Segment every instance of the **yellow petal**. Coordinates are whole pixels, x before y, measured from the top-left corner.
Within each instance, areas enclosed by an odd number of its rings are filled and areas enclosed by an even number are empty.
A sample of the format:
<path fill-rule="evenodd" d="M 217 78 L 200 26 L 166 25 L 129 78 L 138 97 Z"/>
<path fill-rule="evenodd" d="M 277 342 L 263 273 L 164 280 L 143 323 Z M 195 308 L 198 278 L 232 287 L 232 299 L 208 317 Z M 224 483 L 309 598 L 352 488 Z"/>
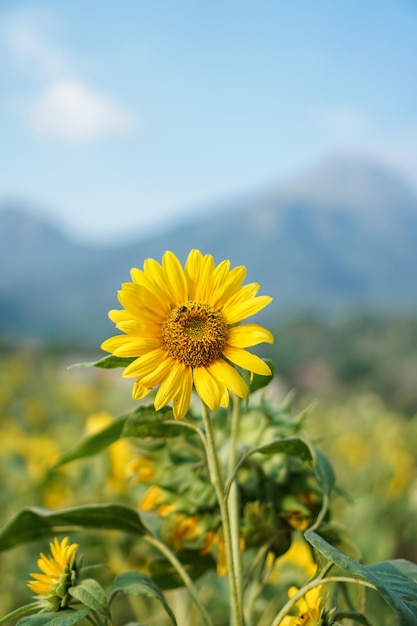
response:
<path fill-rule="evenodd" d="M 271 375 L 271 371 L 268 365 L 261 359 L 257 356 L 242 349 L 226 346 L 222 351 L 224 356 L 233 363 L 251 372 L 262 375 Z"/>
<path fill-rule="evenodd" d="M 204 256 L 197 250 L 193 250 L 189 255 L 186 264 L 186 273 L 188 285 L 188 290 L 190 298 L 197 301 L 208 304 L 210 303 L 207 299 L 210 294 L 211 280 L 211 276 L 215 268 L 214 258 L 208 254 Z"/>
<path fill-rule="evenodd" d="M 212 305 L 217 298 L 217 294 L 219 290 L 223 288 L 226 281 L 230 272 L 230 260 L 223 260 L 217 267 L 213 267 L 211 274 L 208 278 L 207 285 L 207 289 L 205 294 L 205 303 Z M 214 264 L 214 258 L 213 261 Z"/>
<path fill-rule="evenodd" d="M 143 319 L 161 323 L 169 310 L 168 302 L 163 308 L 157 299 L 153 297 L 151 293 L 144 289 L 132 283 L 124 283 L 118 293 L 118 299 L 120 303 L 129 314 L 131 318 Z"/>
<path fill-rule="evenodd" d="M 150 373 L 157 368 L 159 364 L 167 358 L 167 353 L 165 349 L 161 348 L 152 351 L 138 358 L 127 366 L 124 370 L 122 376 L 125 377 L 134 377 L 142 378 Z"/>
<path fill-rule="evenodd" d="M 136 380 L 132 388 L 132 399 L 134 400 L 138 400 L 144 397 L 150 392 L 152 388 L 150 388 L 146 387 L 141 384 L 140 384 L 139 380 Z"/>
<path fill-rule="evenodd" d="M 206 367 L 198 367 L 193 370 L 194 385 L 198 394 L 204 403 L 213 411 L 217 410 L 220 405 L 221 396 L 219 386 L 215 378 L 211 375 Z"/>
<path fill-rule="evenodd" d="M 112 337 L 104 341 L 101 345 L 102 349 L 115 355 L 121 357 L 137 357 L 161 346 L 161 341 L 158 336 L 136 337 L 131 337 L 127 335 L 121 335 Z"/>
<path fill-rule="evenodd" d="M 171 365 L 169 372 L 161 384 L 156 395 L 154 405 L 156 410 L 158 410 L 170 402 L 174 397 L 178 391 L 178 387 L 181 383 L 185 365 L 177 361 Z"/>
<path fill-rule="evenodd" d="M 252 284 L 244 285 L 241 287 L 232 295 L 225 301 L 222 311 L 225 316 L 235 307 L 254 298 L 259 290 L 260 286 L 256 283 L 250 283 Z"/>
<path fill-rule="evenodd" d="M 173 406 L 173 413 L 176 420 L 182 419 L 184 417 L 188 410 L 190 403 L 193 381 L 191 367 L 185 366 L 182 376 L 178 392 L 174 399 Z"/>
<path fill-rule="evenodd" d="M 232 366 L 222 359 L 219 359 L 212 363 L 209 368 L 212 375 L 229 389 L 234 394 L 241 398 L 245 398 L 248 392 L 247 385 L 239 373 Z"/>
<path fill-rule="evenodd" d="M 239 266 L 232 269 L 229 274 L 224 283 L 219 285 L 215 293 L 213 294 L 211 303 L 213 307 L 220 308 L 239 291 L 246 275 L 246 268 L 243 266 Z"/>
<path fill-rule="evenodd" d="M 256 324 L 248 324 L 230 328 L 228 333 L 227 344 L 234 347 L 240 348 L 244 348 L 253 346 L 263 342 L 272 344 L 274 342 L 274 338 L 271 332 L 264 328 Z"/>
<path fill-rule="evenodd" d="M 171 291 L 167 282 L 166 275 L 161 265 L 155 260 L 151 258 L 147 258 L 144 263 L 144 270 L 148 278 L 153 285 L 160 291 L 164 298 L 167 302 L 172 304 L 172 298 Z"/>
<path fill-rule="evenodd" d="M 132 318 L 131 314 L 127 311 L 123 309 L 123 310 L 116 309 L 114 310 L 110 310 L 107 316 L 111 319 L 110 320 L 117 324 L 117 323 L 127 321 L 131 319 L 133 319 Z"/>
<path fill-rule="evenodd" d="M 227 304 L 223 310 L 225 316 L 228 324 L 233 324 L 241 321 L 255 314 L 269 304 L 273 299 L 269 296 L 259 296 L 248 300 L 231 305 Z M 227 312 L 224 310 L 227 309 Z"/>
<path fill-rule="evenodd" d="M 202 253 L 196 249 L 192 249 L 187 258 L 184 269 L 188 287 L 188 293 L 191 300 L 195 300 L 195 296 L 196 286 L 198 282 L 201 264 L 202 264 Z"/>
<path fill-rule="evenodd" d="M 142 385 L 152 388 L 160 384 L 168 375 L 171 369 L 177 365 L 178 361 L 168 356 L 163 360 L 150 372 L 145 376 L 141 377 L 140 381 Z"/>
<path fill-rule="evenodd" d="M 188 292 L 185 275 L 182 267 L 177 257 L 171 251 L 167 251 L 163 256 L 163 268 L 165 272 L 172 297 L 174 302 L 184 302 L 188 296 L 187 290 Z"/>
<path fill-rule="evenodd" d="M 133 282 L 143 288 L 150 292 L 162 302 L 163 304 L 166 300 L 166 296 L 165 292 L 160 289 L 158 284 L 153 280 L 153 276 L 152 272 L 149 273 L 143 270 L 139 270 L 138 268 L 131 268 L 130 274 Z"/>

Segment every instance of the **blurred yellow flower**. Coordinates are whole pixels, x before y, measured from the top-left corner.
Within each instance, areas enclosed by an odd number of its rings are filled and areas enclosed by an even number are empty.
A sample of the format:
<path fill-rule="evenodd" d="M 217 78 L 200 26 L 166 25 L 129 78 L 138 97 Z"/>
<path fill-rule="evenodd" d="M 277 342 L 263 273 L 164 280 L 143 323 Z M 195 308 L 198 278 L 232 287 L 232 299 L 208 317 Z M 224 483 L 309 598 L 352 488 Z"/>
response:
<path fill-rule="evenodd" d="M 51 556 L 46 556 L 41 553 L 38 562 L 38 567 L 44 573 L 31 573 L 30 576 L 35 580 L 30 580 L 27 584 L 31 591 L 35 594 L 40 606 L 44 609 L 51 611 L 57 611 L 61 608 L 68 606 L 68 589 L 75 584 L 77 574 L 76 557 L 76 553 L 78 548 L 78 544 L 69 544 L 69 540 L 66 536 L 60 543 L 56 537 L 50 545 Z"/>
<path fill-rule="evenodd" d="M 315 574 L 317 569 L 317 565 L 313 557 L 312 551 L 308 543 L 301 537 L 296 537 L 292 542 L 290 548 L 281 556 L 276 561 L 276 567 L 281 568 L 288 564 L 295 565 L 305 572 L 306 576 L 309 578 Z"/>
<path fill-rule="evenodd" d="M 149 480 L 154 477 L 155 473 L 155 464 L 153 460 L 143 456 L 138 456 L 130 463 L 129 467 L 130 473 L 135 475 L 134 482 L 140 482 Z"/>
<path fill-rule="evenodd" d="M 163 498 L 163 491 L 159 486 L 153 485 L 145 492 L 139 504 L 140 510 L 145 511 L 151 511 L 155 510 L 158 505 L 162 504 Z"/>
<path fill-rule="evenodd" d="M 177 550 L 181 550 L 185 541 L 194 539 L 199 536 L 200 532 L 198 524 L 198 518 L 196 515 L 189 517 L 180 514 L 176 514 L 174 518 L 174 525 L 171 538 L 170 537 L 169 543 Z"/>
<path fill-rule="evenodd" d="M 279 626 L 321 626 L 323 623 L 323 617 L 325 601 L 325 596 L 322 595 L 322 584 L 310 590 L 296 602 L 296 607 L 298 611 L 298 615 L 291 616 L 287 614 L 281 622 Z M 290 587 L 288 594 L 291 599 L 299 590 L 295 587 Z"/>
<path fill-rule="evenodd" d="M 169 251 L 164 254 L 161 265 L 155 259 L 146 259 L 143 270 L 131 269 L 132 282 L 124 283 L 117 296 L 124 309 L 109 311 L 109 317 L 124 334 L 108 338 L 102 345 L 102 349 L 117 356 L 135 359 L 124 369 L 123 376 L 136 378 L 132 393 L 134 399 L 141 399 L 159 385 L 154 402 L 156 411 L 173 401 L 174 418 L 181 419 L 188 411 L 193 386 L 206 405 L 212 410 L 228 406 L 230 391 L 240 397 L 246 397 L 248 391 L 246 383 L 233 365 L 261 375 L 270 375 L 270 369 L 264 361 L 245 349 L 263 342 L 272 343 L 274 338 L 269 331 L 256 324 L 238 325 L 242 320 L 257 313 L 271 302 L 270 296 L 256 296 L 260 286 L 255 283 L 242 286 L 246 271 L 243 265 L 230 270 L 230 261 L 225 260 L 216 266 L 213 257 L 192 249 L 183 268 L 175 255 Z"/>

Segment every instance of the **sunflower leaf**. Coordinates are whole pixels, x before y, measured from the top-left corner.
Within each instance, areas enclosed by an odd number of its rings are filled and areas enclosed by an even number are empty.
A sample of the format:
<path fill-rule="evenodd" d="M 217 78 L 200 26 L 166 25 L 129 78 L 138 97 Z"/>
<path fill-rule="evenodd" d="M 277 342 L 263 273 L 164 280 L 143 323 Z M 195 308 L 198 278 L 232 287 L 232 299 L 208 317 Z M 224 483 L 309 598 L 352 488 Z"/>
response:
<path fill-rule="evenodd" d="M 299 437 L 292 436 L 274 441 L 268 444 L 265 444 L 251 450 L 247 455 L 257 452 L 264 454 L 285 453 L 291 455 L 300 457 L 303 461 L 312 462 L 314 457 L 310 445 L 303 439 Z"/>
<path fill-rule="evenodd" d="M 59 467 L 75 460 L 93 455 L 103 450 L 116 441 L 121 437 L 127 418 L 127 416 L 123 416 L 114 420 L 106 427 L 100 431 L 91 435 L 85 437 L 80 440 L 77 445 L 64 454 L 50 470 L 52 472 Z"/>
<path fill-rule="evenodd" d="M 147 406 L 141 406 L 128 416 L 122 434 L 123 437 L 131 437 L 144 438 L 148 437 L 159 438 L 175 437 L 180 435 L 183 431 L 178 426 L 181 422 L 174 423 L 174 419 L 172 409 L 168 407 L 164 407 L 157 412 L 152 405 Z M 166 423 L 167 420 L 171 421 L 172 423 Z"/>
<path fill-rule="evenodd" d="M 97 361 L 76 363 L 69 366 L 68 369 L 71 369 L 81 367 L 94 367 L 106 369 L 112 369 L 121 367 L 125 367 L 135 360 L 135 357 L 118 357 L 110 354 L 102 358 Z"/>
<path fill-rule="evenodd" d="M 129 596 L 145 596 L 155 598 L 162 604 L 172 623 L 176 626 L 177 624 L 175 617 L 164 597 L 161 590 L 155 582 L 150 577 L 143 573 L 137 572 L 125 572 L 115 578 L 113 594 L 121 592 Z"/>
<path fill-rule="evenodd" d="M 19 544 L 51 537 L 51 535 L 81 528 L 88 528 L 117 530 L 143 536 L 149 533 L 136 510 L 127 506 L 118 504 L 95 504 L 74 507 L 57 511 L 52 511 L 45 509 L 33 507 L 24 508 L 5 526 L 0 531 L 0 551 L 9 549 Z"/>
<path fill-rule="evenodd" d="M 399 626 L 417 626 L 417 565 L 402 559 L 381 562 L 367 566 L 363 566 L 328 543 L 318 534 L 312 530 L 307 530 L 304 534 L 307 541 L 326 558 L 354 578 L 360 578 L 372 584 L 380 595 L 396 614 Z"/>
<path fill-rule="evenodd" d="M 17 619 L 18 617 L 27 613 L 32 612 L 39 609 L 39 605 L 38 600 L 29 604 L 20 607 L 16 609 L 0 619 L 0 624 L 1 626 L 9 622 L 9 621 Z"/>
<path fill-rule="evenodd" d="M 94 579 L 85 579 L 79 584 L 73 587 L 68 590 L 69 594 L 85 606 L 93 610 L 98 611 L 110 617 L 106 595 L 100 584 Z"/>
<path fill-rule="evenodd" d="M 271 375 L 266 375 L 254 374 L 250 382 L 249 387 L 249 393 L 251 394 L 258 390 L 259 390 L 265 387 L 272 381 L 274 374 L 274 364 L 272 360 L 268 359 L 262 359 L 269 367 L 271 370 Z"/>
<path fill-rule="evenodd" d="M 71 626 L 78 623 L 88 615 L 89 611 L 85 610 L 74 611 L 70 610 L 66 610 L 62 611 L 49 613 L 43 613 L 31 616 L 24 617 L 18 622 L 16 626 Z"/>

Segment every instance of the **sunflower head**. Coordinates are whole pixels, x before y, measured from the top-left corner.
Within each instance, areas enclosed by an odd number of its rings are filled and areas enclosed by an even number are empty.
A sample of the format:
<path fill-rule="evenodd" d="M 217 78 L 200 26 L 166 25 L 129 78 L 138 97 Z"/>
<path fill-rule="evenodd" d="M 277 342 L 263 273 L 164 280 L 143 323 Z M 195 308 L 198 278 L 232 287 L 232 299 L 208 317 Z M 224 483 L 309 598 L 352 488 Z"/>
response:
<path fill-rule="evenodd" d="M 41 609 L 47 611 L 57 611 L 68 606 L 69 598 L 68 590 L 75 584 L 79 567 L 77 560 L 78 544 L 69 544 L 69 540 L 66 536 L 60 543 L 56 537 L 50 545 L 51 556 L 46 556 L 41 553 L 38 562 L 38 566 L 42 573 L 31 573 L 30 576 L 34 579 L 27 582 L 29 588 L 35 595 Z"/>
<path fill-rule="evenodd" d="M 164 254 L 161 264 L 152 259 L 146 259 L 142 270 L 132 268 L 131 273 L 132 282 L 124 283 L 118 294 L 119 301 L 123 309 L 110 311 L 109 317 L 123 334 L 109 338 L 102 345 L 103 349 L 118 357 L 130 358 L 130 362 L 122 375 L 135 378 L 132 398 L 141 399 L 158 386 L 155 400 L 156 411 L 172 401 L 174 418 L 183 418 L 188 409 L 193 388 L 211 411 L 228 405 L 230 392 L 244 399 L 248 392 L 247 384 L 234 367 L 239 366 L 253 374 L 272 375 L 267 363 L 245 349 L 263 342 L 273 343 L 273 335 L 258 324 L 240 324 L 243 320 L 257 313 L 271 302 L 270 296 L 256 296 L 260 286 L 255 283 L 243 285 L 246 269 L 242 266 L 230 269 L 230 261 L 225 260 L 216 266 L 213 257 L 192 249 L 183 268 L 175 255 L 169 251 Z"/>

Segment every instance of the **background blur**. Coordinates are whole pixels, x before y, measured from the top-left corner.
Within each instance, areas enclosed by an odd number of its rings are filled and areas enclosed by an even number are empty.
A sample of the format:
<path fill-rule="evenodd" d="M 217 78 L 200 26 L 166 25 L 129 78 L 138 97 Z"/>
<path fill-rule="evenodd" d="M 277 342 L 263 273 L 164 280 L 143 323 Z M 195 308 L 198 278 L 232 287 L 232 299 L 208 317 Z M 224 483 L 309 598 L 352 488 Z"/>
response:
<path fill-rule="evenodd" d="M 338 461 L 343 488 L 363 489 L 345 514 L 347 523 L 360 524 L 365 534 L 361 547 L 369 558 L 417 554 L 412 522 L 417 512 L 416 429 L 413 418 L 417 410 L 417 36 L 417 3 L 412 0 L 281 0 L 192 2 L 187 0 L 129 0 L 116 4 L 106 0 L 55 3 L 51 0 L 2 0 L 0 4 L 0 315 L 2 441 L 9 441 L 0 470 L 5 485 L 5 519 L 19 504 L 51 503 L 50 496 L 23 479 L 29 472 L 37 485 L 43 470 L 32 446 L 35 436 L 46 433 L 57 448 L 77 439 L 91 411 L 126 409 L 131 390 L 109 372 L 99 374 L 64 370 L 73 361 L 103 356 L 98 344 L 114 332 L 106 311 L 117 306 L 116 292 L 121 282 L 129 280 L 129 269 L 171 248 L 183 262 L 192 247 L 248 267 L 247 280 L 261 283 L 261 292 L 275 297 L 261 321 L 276 333 L 276 345 L 261 352 L 276 363 L 276 391 L 280 396 L 295 387 L 301 406 L 313 398 L 320 400 L 310 427 L 321 436 L 333 462 Z"/>

